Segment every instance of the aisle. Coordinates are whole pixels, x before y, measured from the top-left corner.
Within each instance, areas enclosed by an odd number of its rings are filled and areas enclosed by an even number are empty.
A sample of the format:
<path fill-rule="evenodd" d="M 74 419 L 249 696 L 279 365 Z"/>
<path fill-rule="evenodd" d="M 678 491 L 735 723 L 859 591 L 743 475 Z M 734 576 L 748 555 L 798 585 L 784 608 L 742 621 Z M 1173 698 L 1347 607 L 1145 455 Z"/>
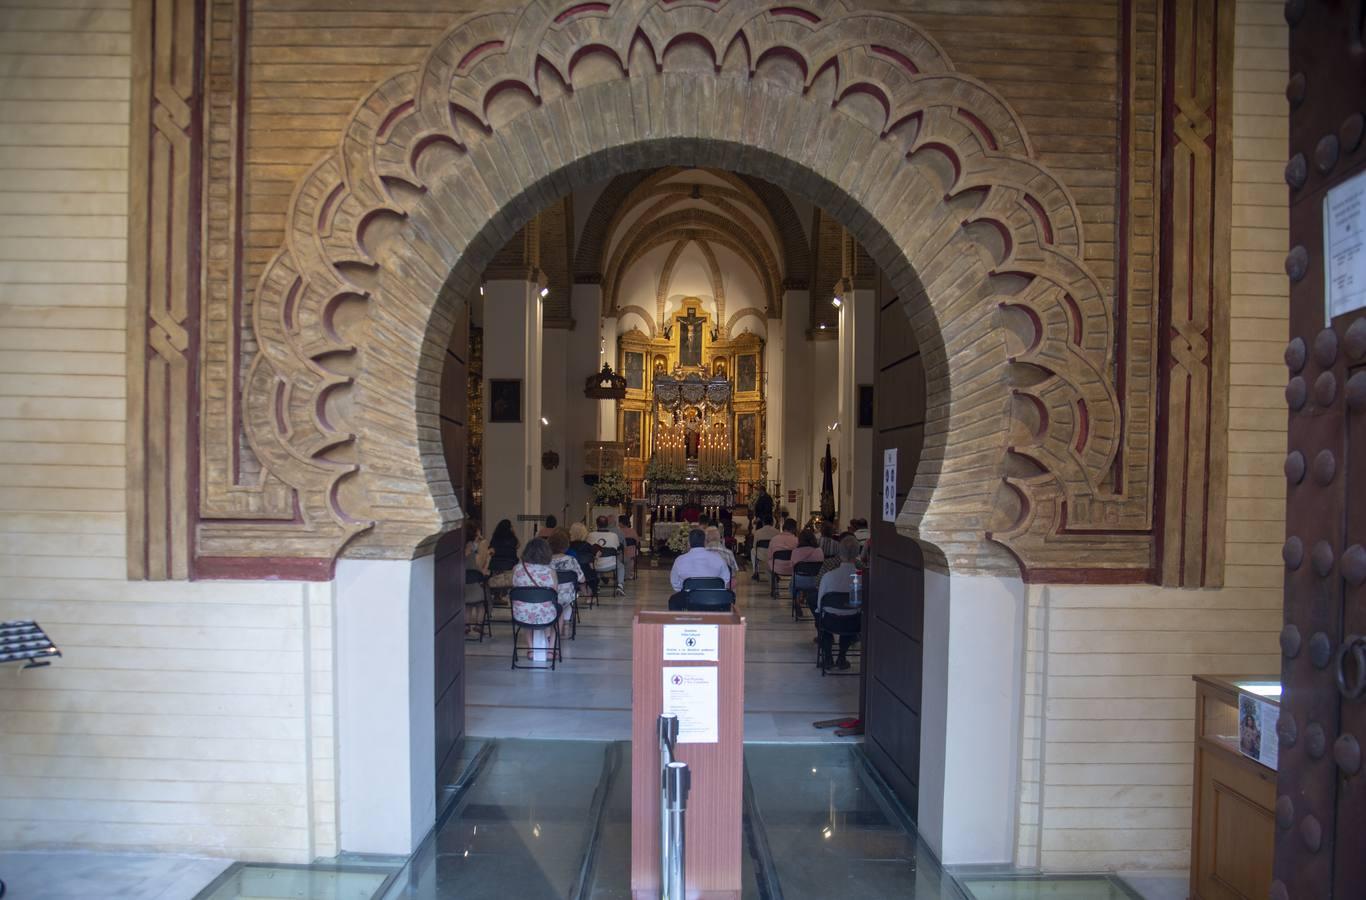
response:
<path fill-rule="evenodd" d="M 627 597 L 604 595 L 598 607 L 583 613 L 576 641 L 565 641 L 565 662 L 553 672 L 510 670 L 510 632 L 506 610 L 495 611 L 494 639 L 466 645 L 466 733 L 472 736 L 583 740 L 630 740 L 630 691 L 631 622 L 636 609 L 665 609 L 669 595 L 668 568 L 641 567 L 637 580 L 628 582 Z M 814 632 L 809 618 L 799 623 L 792 621 L 787 601 L 770 599 L 766 583 L 754 582 L 742 571 L 736 605 L 748 621 L 746 654 L 745 741 L 813 742 L 840 741 L 830 731 L 812 729 L 812 721 L 857 713 L 858 677 L 822 677 L 815 667 Z"/>

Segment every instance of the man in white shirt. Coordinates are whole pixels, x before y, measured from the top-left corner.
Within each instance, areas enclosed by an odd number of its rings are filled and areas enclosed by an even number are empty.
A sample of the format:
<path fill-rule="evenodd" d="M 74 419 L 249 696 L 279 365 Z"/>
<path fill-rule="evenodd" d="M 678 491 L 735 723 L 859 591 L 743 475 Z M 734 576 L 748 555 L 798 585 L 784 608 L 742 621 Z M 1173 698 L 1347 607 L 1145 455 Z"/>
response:
<path fill-rule="evenodd" d="M 588 534 L 587 541 L 612 553 L 601 553 L 594 559 L 594 568 L 598 573 L 615 571 L 616 581 L 615 589 L 616 593 L 624 595 L 625 567 L 624 547 L 619 532 L 611 528 L 609 520 L 606 516 L 599 516 L 596 521 L 596 530 Z"/>
<path fill-rule="evenodd" d="M 670 602 L 670 608 L 681 608 L 681 594 L 685 580 L 691 578 L 713 577 L 722 579 L 723 584 L 730 585 L 732 573 L 730 567 L 722 556 L 705 548 L 705 533 L 699 529 L 692 529 L 689 534 L 689 550 L 676 559 L 671 570 L 670 579 L 671 584 L 676 593 Z"/>
<path fill-rule="evenodd" d="M 761 580 L 761 571 L 767 562 L 769 551 L 768 547 L 760 548 L 757 542 L 764 541 L 769 541 L 781 533 L 774 526 L 772 520 L 762 520 L 753 535 L 755 546 L 753 554 L 754 558 L 754 565 L 753 580 Z"/>

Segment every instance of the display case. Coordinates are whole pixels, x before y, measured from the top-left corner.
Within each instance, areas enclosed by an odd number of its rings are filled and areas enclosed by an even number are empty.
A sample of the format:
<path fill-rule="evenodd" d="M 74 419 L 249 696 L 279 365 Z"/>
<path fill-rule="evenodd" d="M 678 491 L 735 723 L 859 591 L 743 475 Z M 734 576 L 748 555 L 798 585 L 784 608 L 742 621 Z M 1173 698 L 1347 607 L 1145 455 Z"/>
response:
<path fill-rule="evenodd" d="M 1277 736 L 1276 723 L 1279 713 L 1280 683 L 1275 676 L 1194 676 L 1196 691 L 1190 900 L 1232 900 L 1236 898 L 1266 898 L 1272 879 Z"/>

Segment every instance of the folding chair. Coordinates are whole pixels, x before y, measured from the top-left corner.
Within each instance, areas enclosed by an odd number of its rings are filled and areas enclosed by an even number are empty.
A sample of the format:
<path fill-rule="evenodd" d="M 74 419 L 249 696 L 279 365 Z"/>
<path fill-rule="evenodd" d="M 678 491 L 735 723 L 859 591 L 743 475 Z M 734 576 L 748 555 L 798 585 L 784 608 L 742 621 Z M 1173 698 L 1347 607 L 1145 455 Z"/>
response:
<path fill-rule="evenodd" d="M 597 605 L 599 580 L 594 567 L 595 554 L 581 548 L 577 550 L 571 548 L 568 553 L 575 558 L 584 574 L 589 592 L 585 606 L 590 609 Z"/>
<path fill-rule="evenodd" d="M 763 539 L 757 541 L 754 546 L 753 557 L 753 580 L 760 580 L 762 568 L 766 565 L 768 558 L 768 551 L 770 544 L 770 539 Z"/>
<path fill-rule="evenodd" d="M 830 672 L 825 662 L 833 662 L 832 658 L 834 639 L 841 638 L 841 657 L 858 656 L 861 661 L 862 649 L 859 643 L 862 625 L 862 609 L 852 605 L 849 593 L 826 593 L 819 601 L 819 609 L 816 614 L 818 641 L 816 663 L 823 677 Z M 857 670 L 833 672 L 837 675 L 858 675 Z"/>
<path fill-rule="evenodd" d="M 470 608 L 478 608 L 482 610 L 482 621 L 475 627 L 478 635 L 477 641 L 481 643 L 486 634 L 492 640 L 492 624 L 491 607 L 489 596 L 489 589 L 486 583 L 487 577 L 477 569 L 466 569 L 465 578 L 467 622 Z M 470 588 L 475 585 L 479 586 L 480 599 L 473 601 L 469 599 Z M 466 640 L 470 640 L 467 632 Z"/>
<path fill-rule="evenodd" d="M 733 608 L 736 597 L 734 592 L 726 589 L 708 588 L 701 588 L 688 591 L 686 595 L 686 610 L 696 612 L 728 612 Z"/>
<path fill-rule="evenodd" d="M 790 561 L 792 556 L 792 550 L 779 550 L 771 554 L 769 566 L 771 589 L 771 596 L 775 597 L 779 596 L 779 589 L 782 585 L 782 581 L 785 577 L 790 580 L 791 576 L 786 576 L 780 575 L 773 570 L 773 563 L 779 561 Z"/>
<path fill-rule="evenodd" d="M 577 586 L 578 576 L 571 570 L 557 570 L 557 580 L 560 585 L 571 584 L 575 585 L 576 597 L 575 601 L 570 604 L 571 627 L 570 639 L 575 641 L 577 632 L 577 624 L 579 616 L 577 606 Z"/>
<path fill-rule="evenodd" d="M 819 589 L 820 573 L 823 564 L 819 562 L 808 561 L 795 564 L 792 585 L 794 594 L 792 611 L 794 620 L 800 619 L 803 603 L 814 612 L 816 604 L 817 593 Z"/>
<path fill-rule="evenodd" d="M 561 658 L 561 644 L 558 623 L 560 612 L 557 592 L 551 588 L 529 587 L 517 587 L 511 589 L 509 593 L 510 603 L 530 604 L 541 607 L 549 607 L 553 609 L 553 618 L 546 622 L 534 622 L 518 617 L 517 606 L 513 605 L 512 669 L 555 669 L 557 660 Z M 523 631 L 543 631 L 549 629 L 552 637 L 549 653 L 548 665 L 518 665 L 519 654 L 521 649 L 518 645 L 519 634 Z"/>
<path fill-rule="evenodd" d="M 619 549 L 605 546 L 600 548 L 594 567 L 600 581 L 610 576 L 610 582 L 616 593 L 625 594 L 624 586 L 620 580 L 620 573 L 618 557 Z M 605 567 L 605 561 L 610 561 L 610 568 Z"/>

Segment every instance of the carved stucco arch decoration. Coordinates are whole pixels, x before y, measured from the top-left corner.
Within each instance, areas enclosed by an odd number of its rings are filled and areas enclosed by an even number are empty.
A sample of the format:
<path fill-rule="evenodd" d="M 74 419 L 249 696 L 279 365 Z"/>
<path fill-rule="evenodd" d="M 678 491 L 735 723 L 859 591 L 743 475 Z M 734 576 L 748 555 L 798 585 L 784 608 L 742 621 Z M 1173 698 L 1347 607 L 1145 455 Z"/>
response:
<path fill-rule="evenodd" d="M 606 17 L 567 4 L 531 3 L 517 10 L 471 14 L 447 31 L 418 67 L 385 80 L 358 103 L 337 149 L 304 176 L 290 201 L 285 245 L 262 274 L 254 312 L 259 348 L 246 379 L 244 430 L 264 466 L 298 492 L 301 522 L 273 534 L 272 552 L 402 558 L 422 552 L 463 517 L 445 473 L 438 420 L 442 363 L 460 298 L 476 291 L 481 268 L 521 225 L 573 186 L 664 163 L 736 170 L 799 193 L 841 221 L 876 261 L 902 302 L 919 340 L 927 382 L 925 445 L 897 527 L 923 545 L 928 565 L 962 571 L 1003 572 L 1075 558 L 1074 532 L 1094 527 L 1121 429 L 1110 369 L 1114 338 L 1110 307 L 1084 264 L 1081 220 L 1068 190 L 1035 160 L 1018 118 L 995 92 L 953 68 L 938 44 L 902 17 L 830 3 L 802 16 L 761 0 L 697 3 L 617 0 Z M 599 55 L 614 61 L 620 77 L 574 86 L 575 62 Z M 769 52 L 801 60 L 801 80 L 764 66 Z M 1040 460 L 1037 472 L 1008 482 L 1010 453 Z M 709 62 L 671 49 L 682 36 L 712 48 Z M 1030 323 L 1018 349 L 1011 346 L 1007 314 Z M 1045 414 L 1034 420 L 1011 420 L 1016 402 L 1034 403 Z"/>

